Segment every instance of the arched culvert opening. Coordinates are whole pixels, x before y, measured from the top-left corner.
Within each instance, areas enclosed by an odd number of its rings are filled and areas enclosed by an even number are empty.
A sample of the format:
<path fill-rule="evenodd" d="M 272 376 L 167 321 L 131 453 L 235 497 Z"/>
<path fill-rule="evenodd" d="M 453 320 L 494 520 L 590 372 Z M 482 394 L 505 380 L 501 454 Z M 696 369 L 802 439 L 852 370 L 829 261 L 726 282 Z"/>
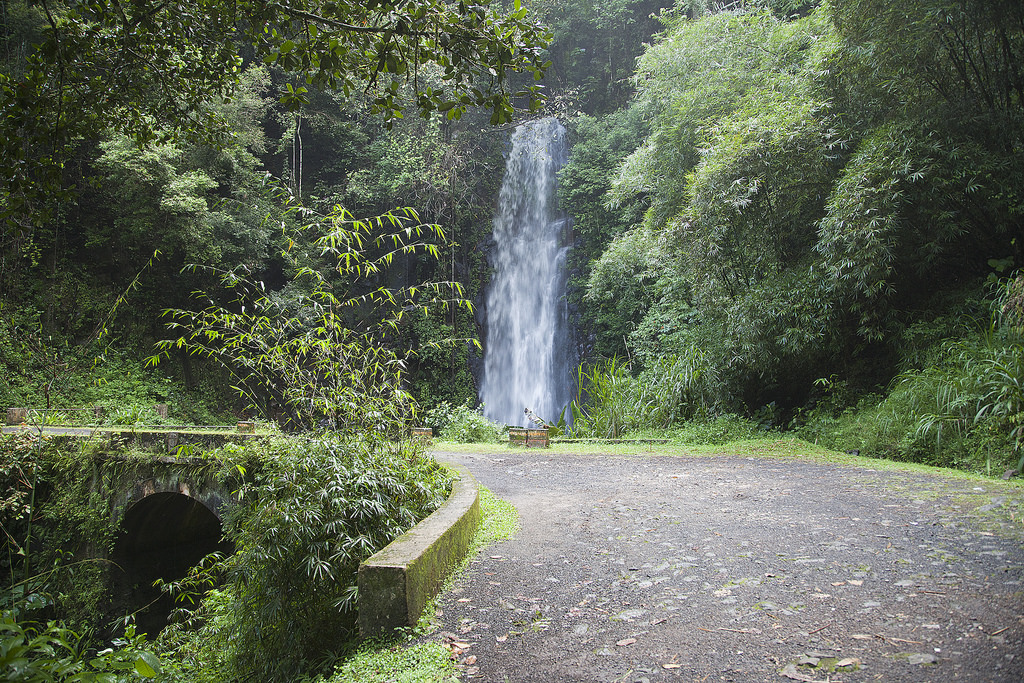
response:
<path fill-rule="evenodd" d="M 112 589 L 115 601 L 123 604 L 123 613 L 130 614 L 139 611 L 136 617 L 137 631 L 154 637 L 166 626 L 168 617 L 174 606 L 172 600 L 152 585 L 156 580 L 173 581 L 183 578 L 205 556 L 215 551 L 232 552 L 232 544 L 222 540 L 221 523 L 215 514 L 199 501 L 183 494 L 169 492 L 152 494 L 133 504 L 125 511 L 113 556 Z"/>

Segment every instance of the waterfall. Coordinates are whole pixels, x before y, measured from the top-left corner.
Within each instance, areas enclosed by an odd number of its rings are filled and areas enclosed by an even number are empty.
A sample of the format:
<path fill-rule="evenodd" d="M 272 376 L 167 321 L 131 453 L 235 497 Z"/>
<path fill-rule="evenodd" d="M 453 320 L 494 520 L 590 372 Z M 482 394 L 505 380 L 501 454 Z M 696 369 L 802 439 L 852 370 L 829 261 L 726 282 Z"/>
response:
<path fill-rule="evenodd" d="M 557 171 L 565 164 L 568 154 L 564 129 L 554 117 L 519 125 L 513 134 L 493 225 L 494 249 L 490 260 L 495 272 L 486 295 L 487 321 L 483 378 L 480 395 L 487 418 L 514 426 L 530 426 L 523 410 L 528 408 L 545 420 L 554 421 L 572 397 L 571 371 L 575 355 L 569 329 L 565 294 L 569 223 L 567 217 L 558 209 L 555 195 Z"/>

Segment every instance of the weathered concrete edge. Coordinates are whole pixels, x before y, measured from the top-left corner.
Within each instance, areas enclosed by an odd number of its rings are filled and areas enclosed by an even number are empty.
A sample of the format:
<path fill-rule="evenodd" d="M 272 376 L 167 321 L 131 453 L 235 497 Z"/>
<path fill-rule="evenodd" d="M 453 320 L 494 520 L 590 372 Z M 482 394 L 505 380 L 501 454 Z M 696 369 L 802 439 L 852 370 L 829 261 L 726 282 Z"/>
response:
<path fill-rule="evenodd" d="M 439 509 L 360 565 L 358 573 L 358 619 L 360 635 L 364 637 L 388 633 L 397 628 L 415 625 L 427 602 L 437 594 L 448 574 L 466 554 L 480 521 L 479 490 L 475 477 L 462 465 L 446 464 L 458 474 L 448 499 Z"/>

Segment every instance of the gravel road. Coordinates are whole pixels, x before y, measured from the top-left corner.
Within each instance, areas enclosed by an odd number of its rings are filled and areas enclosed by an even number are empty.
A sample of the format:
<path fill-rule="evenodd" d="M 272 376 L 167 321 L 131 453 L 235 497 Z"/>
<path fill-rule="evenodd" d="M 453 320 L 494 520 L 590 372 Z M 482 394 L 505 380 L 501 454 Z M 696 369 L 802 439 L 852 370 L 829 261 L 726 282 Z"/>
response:
<path fill-rule="evenodd" d="M 802 458 L 772 459 L 731 456 L 702 457 L 575 455 L 498 448 L 488 454 L 434 453 L 440 459 L 464 463 L 486 487 L 518 508 L 522 529 L 513 539 L 487 548 L 441 600 L 438 631 L 429 637 L 447 643 L 457 655 L 463 679 L 500 682 L 597 681 L 971 681 L 1024 682 L 1024 493 L 1020 485 L 817 463 Z"/>

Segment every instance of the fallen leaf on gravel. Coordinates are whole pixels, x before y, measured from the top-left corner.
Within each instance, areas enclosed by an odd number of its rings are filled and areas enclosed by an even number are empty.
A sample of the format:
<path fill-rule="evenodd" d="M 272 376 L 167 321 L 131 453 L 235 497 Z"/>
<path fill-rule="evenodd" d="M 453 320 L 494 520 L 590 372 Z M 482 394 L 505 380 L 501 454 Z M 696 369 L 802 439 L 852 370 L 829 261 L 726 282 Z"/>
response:
<path fill-rule="evenodd" d="M 497 642 L 506 642 L 508 638 L 508 637 L 507 633 L 506 635 L 498 636 L 495 638 Z"/>
<path fill-rule="evenodd" d="M 616 646 L 626 646 L 631 645 L 637 642 L 637 638 L 626 638 L 616 642 Z"/>
<path fill-rule="evenodd" d="M 467 675 L 472 676 L 478 673 L 480 668 L 476 667 L 471 667 L 466 669 L 464 673 Z"/>
<path fill-rule="evenodd" d="M 469 648 L 473 645 L 470 643 L 456 641 L 451 644 L 452 647 L 464 650 Z"/>
<path fill-rule="evenodd" d="M 848 580 L 847 583 L 854 586 L 862 586 L 863 584 L 863 580 Z"/>
<path fill-rule="evenodd" d="M 840 586 L 845 585 L 845 581 L 839 581 L 837 582 L 832 582 L 831 585 L 834 586 Z"/>
<path fill-rule="evenodd" d="M 780 673 L 781 676 L 794 680 L 801 681 L 805 683 L 841 683 L 841 681 L 828 679 L 830 680 L 817 679 L 810 675 L 800 672 L 795 664 L 789 663 Z"/>
<path fill-rule="evenodd" d="M 844 658 L 837 661 L 835 665 L 838 669 L 838 667 L 854 666 L 860 664 L 860 660 L 856 658 Z"/>
<path fill-rule="evenodd" d="M 463 659 L 462 664 L 470 666 L 476 663 L 477 659 L 476 655 L 471 655 Z"/>
<path fill-rule="evenodd" d="M 462 599 L 458 599 L 457 602 L 462 603 L 466 603 L 471 601 L 471 598 L 460 598 Z"/>

